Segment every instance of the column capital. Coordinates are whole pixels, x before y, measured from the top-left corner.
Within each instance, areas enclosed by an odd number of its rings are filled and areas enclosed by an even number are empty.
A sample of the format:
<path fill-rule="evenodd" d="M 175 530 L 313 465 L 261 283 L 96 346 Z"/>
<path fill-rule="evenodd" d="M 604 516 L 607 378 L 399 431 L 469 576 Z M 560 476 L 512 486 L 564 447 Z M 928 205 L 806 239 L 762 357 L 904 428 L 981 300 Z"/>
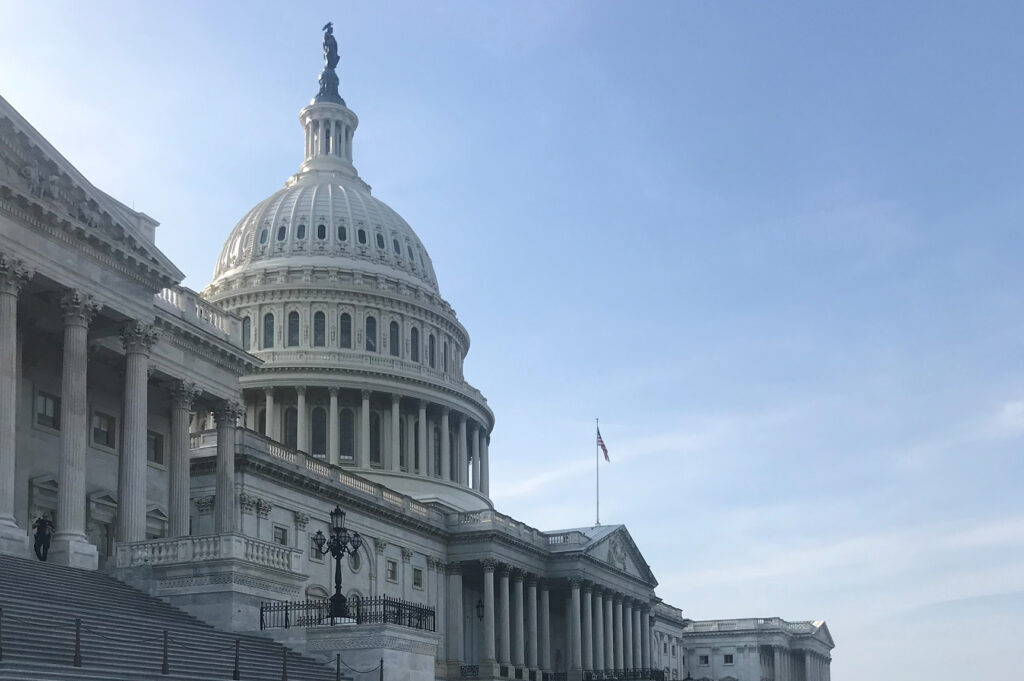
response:
<path fill-rule="evenodd" d="M 490 558 L 486 558 L 481 560 L 481 564 L 485 572 L 489 572 L 493 573 L 496 570 L 498 563 L 495 559 Z"/>
<path fill-rule="evenodd" d="M 440 405 L 442 406 L 440 407 L 442 416 L 449 416 L 451 411 L 449 407 L 444 405 Z"/>
<path fill-rule="evenodd" d="M 159 332 L 154 325 L 135 320 L 122 329 L 119 336 L 123 347 L 126 353 L 135 353 L 148 355 L 152 347 L 157 341 L 159 337 Z"/>
<path fill-rule="evenodd" d="M 372 391 L 368 389 L 364 389 L 360 391 L 361 397 L 364 400 L 369 400 L 371 397 Z"/>
<path fill-rule="evenodd" d="M 62 295 L 61 304 L 65 324 L 84 326 L 88 326 L 103 306 L 90 295 L 80 290 L 68 290 Z"/>
<path fill-rule="evenodd" d="M 0 293 L 4 293 L 12 295 L 18 295 L 21 289 L 34 275 L 34 271 L 25 265 L 23 261 L 12 257 L 0 251 Z"/>
<path fill-rule="evenodd" d="M 413 556 L 413 550 L 409 548 L 405 547 L 401 547 L 401 555 L 403 562 L 410 562 Z"/>
<path fill-rule="evenodd" d="M 512 569 L 510 565 L 505 563 L 498 563 L 496 570 L 499 576 L 504 577 L 509 577 Z"/>
<path fill-rule="evenodd" d="M 573 576 L 568 579 L 571 588 L 576 589 L 580 588 L 583 582 L 582 578 L 577 576 Z"/>
<path fill-rule="evenodd" d="M 237 420 L 244 412 L 244 407 L 240 402 L 232 400 L 224 400 L 214 411 L 214 417 L 217 424 L 220 425 L 224 423 L 230 424 L 234 424 Z"/>
<path fill-rule="evenodd" d="M 391 397 L 392 404 L 396 404 L 400 403 L 401 399 L 401 395 L 397 393 L 393 393 L 392 392 Z"/>
<path fill-rule="evenodd" d="M 450 575 L 462 575 L 462 565 L 461 561 L 450 561 L 447 565 L 447 573 Z"/>
<path fill-rule="evenodd" d="M 536 587 L 541 580 L 538 576 L 532 573 L 527 573 L 525 576 L 525 582 L 528 587 Z"/>
<path fill-rule="evenodd" d="M 303 385 L 298 385 L 294 387 L 296 388 L 295 389 L 298 394 L 303 395 L 305 394 L 307 390 L 307 386 Z"/>
<path fill-rule="evenodd" d="M 514 582 L 523 582 L 525 579 L 525 573 L 523 569 L 516 567 L 511 567 L 510 570 L 512 578 Z"/>
<path fill-rule="evenodd" d="M 591 587 L 591 591 L 594 596 L 601 597 L 607 589 L 605 587 L 597 583 L 593 583 Z"/>
<path fill-rule="evenodd" d="M 611 597 L 613 601 L 616 605 L 620 605 L 624 603 L 624 598 L 622 594 L 616 592 L 612 592 Z"/>
<path fill-rule="evenodd" d="M 374 538 L 374 544 L 375 550 L 377 554 L 384 554 L 385 551 L 389 543 L 385 540 L 380 538 Z"/>
<path fill-rule="evenodd" d="M 592 593 L 593 583 L 588 581 L 583 581 L 581 585 L 581 589 L 582 593 L 587 594 Z"/>
<path fill-rule="evenodd" d="M 339 388 L 335 386 L 332 386 L 328 388 L 330 397 L 337 397 L 339 393 Z"/>
<path fill-rule="evenodd" d="M 188 381 L 175 381 L 171 386 L 170 391 L 173 407 L 189 410 L 193 408 L 195 401 L 202 392 L 202 391 L 196 383 Z"/>

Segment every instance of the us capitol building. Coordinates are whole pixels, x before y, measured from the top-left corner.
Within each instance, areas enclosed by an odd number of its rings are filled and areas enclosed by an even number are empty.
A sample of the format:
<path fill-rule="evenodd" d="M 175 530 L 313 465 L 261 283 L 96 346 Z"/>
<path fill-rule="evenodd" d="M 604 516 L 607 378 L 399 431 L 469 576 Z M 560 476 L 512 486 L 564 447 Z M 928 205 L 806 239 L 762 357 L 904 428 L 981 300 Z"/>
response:
<path fill-rule="evenodd" d="M 249 210 L 227 236 L 210 283 L 200 294 L 180 285 L 184 274 L 156 247 L 157 222 L 96 188 L 0 97 L 0 553 L 33 559 L 30 532 L 34 520 L 46 514 L 56 525 L 48 562 L 107 572 L 226 631 L 259 631 L 263 604 L 287 601 L 321 602 L 332 594 L 334 560 L 316 549 L 314 535 L 331 531 L 330 511 L 338 506 L 364 543 L 341 563 L 344 593 L 351 605 L 388 597 L 430 613 L 429 622 L 407 627 L 392 621 L 331 626 L 310 619 L 263 631 L 301 652 L 331 660 L 340 652 L 353 664 L 385 658 L 390 678 L 429 679 L 685 679 L 725 681 L 828 681 L 832 640 L 825 623 L 764 618 L 694 622 L 656 596 L 657 580 L 624 525 L 538 530 L 497 511 L 490 499 L 489 445 L 495 419 L 483 395 L 462 373 L 471 338 L 442 294 L 428 251 L 408 223 L 370 191 L 352 163 L 358 118 L 337 93 L 337 48 L 328 26 L 319 94 L 299 114 L 303 135 L 303 162 L 281 189 Z"/>

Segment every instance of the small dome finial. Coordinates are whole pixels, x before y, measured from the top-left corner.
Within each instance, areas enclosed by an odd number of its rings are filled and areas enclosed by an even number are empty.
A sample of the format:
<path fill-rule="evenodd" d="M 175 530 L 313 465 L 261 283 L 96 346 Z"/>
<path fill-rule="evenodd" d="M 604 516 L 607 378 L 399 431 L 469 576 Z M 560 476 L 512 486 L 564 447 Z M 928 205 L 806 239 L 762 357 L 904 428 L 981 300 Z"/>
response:
<path fill-rule="evenodd" d="M 335 70 L 340 60 L 337 42 L 333 34 L 333 22 L 328 22 L 321 28 L 324 32 L 323 43 L 325 66 L 319 78 L 320 89 L 313 102 L 322 101 L 336 102 L 344 105 L 344 100 L 340 97 L 338 89 L 339 79 Z"/>

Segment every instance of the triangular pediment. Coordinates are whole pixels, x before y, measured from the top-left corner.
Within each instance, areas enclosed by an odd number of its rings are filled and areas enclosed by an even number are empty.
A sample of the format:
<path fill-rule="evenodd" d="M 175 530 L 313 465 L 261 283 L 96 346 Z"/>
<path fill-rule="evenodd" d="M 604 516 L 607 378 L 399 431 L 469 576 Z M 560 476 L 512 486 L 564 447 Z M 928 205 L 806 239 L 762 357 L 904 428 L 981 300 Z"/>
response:
<path fill-rule="evenodd" d="M 68 227 L 70 232 L 92 246 L 117 255 L 121 260 L 131 263 L 155 287 L 161 288 L 180 282 L 185 276 L 155 245 L 153 235 L 157 223 L 149 217 L 128 208 L 94 186 L 4 99 L 0 96 L 0 196 L 15 197 L 24 205 L 37 205 L 46 213 L 53 214 Z"/>
<path fill-rule="evenodd" d="M 608 564 L 613 568 L 650 583 L 653 587 L 658 584 L 649 566 L 637 547 L 630 534 L 624 525 L 620 525 L 596 538 L 593 543 L 584 551 L 590 556 Z"/>
<path fill-rule="evenodd" d="M 830 650 L 835 647 L 835 645 L 827 625 L 824 621 L 818 621 L 813 623 L 816 627 L 816 631 L 814 637 L 820 640 L 829 646 Z"/>

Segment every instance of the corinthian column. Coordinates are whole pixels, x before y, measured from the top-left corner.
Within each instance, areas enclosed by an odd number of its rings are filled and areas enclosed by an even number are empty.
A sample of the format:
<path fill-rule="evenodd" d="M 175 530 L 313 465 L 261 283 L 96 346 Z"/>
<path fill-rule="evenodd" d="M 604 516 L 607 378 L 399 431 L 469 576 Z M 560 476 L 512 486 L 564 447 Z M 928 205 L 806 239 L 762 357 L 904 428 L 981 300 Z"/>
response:
<path fill-rule="evenodd" d="M 605 664 L 604 641 L 604 623 L 602 587 L 595 585 L 593 589 L 593 622 L 592 626 L 593 634 L 593 669 L 598 670 L 603 670 L 608 666 Z"/>
<path fill-rule="evenodd" d="M 616 594 L 614 597 L 614 658 L 616 670 L 625 670 L 623 650 L 624 652 L 623 629 L 623 601 L 621 596 Z"/>
<path fill-rule="evenodd" d="M 121 341 L 125 351 L 124 421 L 118 481 L 117 539 L 125 543 L 146 540 L 148 413 L 148 362 L 150 349 L 157 339 L 157 333 L 152 325 L 135 322 L 121 332 Z"/>
<path fill-rule="evenodd" d="M 495 601 L 494 574 L 497 562 L 489 558 L 482 561 L 483 571 L 483 593 L 484 609 L 483 632 L 482 657 L 481 662 L 492 666 L 496 663 L 495 626 Z"/>
<path fill-rule="evenodd" d="M 632 609 L 632 665 L 634 669 L 644 669 L 642 661 L 642 642 L 640 605 L 635 600 Z"/>
<path fill-rule="evenodd" d="M 481 467 L 480 462 L 479 439 L 478 433 L 479 428 L 476 424 L 471 424 L 471 431 L 470 436 L 472 451 L 472 458 L 473 462 L 472 473 L 472 489 L 480 491 L 480 477 Z"/>
<path fill-rule="evenodd" d="M 481 459 L 480 490 L 485 496 L 489 496 L 489 436 L 484 429 L 481 429 L 480 451 Z"/>
<path fill-rule="evenodd" d="M 427 404 L 425 400 L 420 400 L 418 407 L 418 421 L 417 438 L 419 453 L 419 465 L 417 473 L 424 477 L 428 475 L 430 458 L 428 450 L 428 441 L 427 434 L 428 432 L 426 412 Z"/>
<path fill-rule="evenodd" d="M 591 587 L 589 583 L 583 583 L 581 594 L 581 634 L 582 668 L 586 670 L 594 670 L 593 657 L 592 618 L 592 600 Z"/>
<path fill-rule="evenodd" d="M 641 664 L 644 669 L 652 669 L 651 654 L 650 631 L 651 627 L 650 618 L 650 609 L 648 605 L 643 605 L 641 612 L 640 626 L 641 628 Z"/>
<path fill-rule="evenodd" d="M 531 574 L 526 581 L 526 666 L 531 669 L 536 669 L 538 665 L 537 607 L 537 579 Z"/>
<path fill-rule="evenodd" d="M 28 537 L 26 531 L 18 527 L 14 513 L 14 501 L 16 458 L 16 432 L 17 392 L 17 301 L 21 288 L 34 275 L 21 261 L 9 258 L 0 252 L 0 553 L 24 556 L 28 554 Z"/>
<path fill-rule="evenodd" d="M 498 662 L 502 664 L 510 664 L 510 606 L 509 570 L 507 565 L 502 565 L 499 569 L 498 625 L 500 626 L 500 632 L 498 654 Z"/>
<path fill-rule="evenodd" d="M 449 411 L 449 407 L 442 407 L 441 422 L 440 428 L 441 432 L 441 447 L 440 451 L 441 463 L 441 479 L 447 482 L 451 480 L 450 434 Z"/>
<path fill-rule="evenodd" d="M 524 573 L 518 569 L 514 572 L 513 579 L 511 609 L 511 625 L 512 629 L 511 638 L 512 643 L 511 658 L 511 663 L 519 668 L 525 664 L 525 652 L 523 627 L 524 623 Z"/>
<path fill-rule="evenodd" d="M 633 630 L 632 605 L 632 600 L 628 598 L 624 600 L 622 607 L 623 639 L 623 669 L 633 669 L 633 638 L 632 634 Z"/>
<path fill-rule="evenodd" d="M 216 479 L 215 526 L 216 533 L 226 533 L 235 532 L 237 528 L 236 522 L 234 484 L 234 465 L 236 422 L 242 408 L 237 402 L 226 401 L 214 412 L 217 426 Z"/>
<path fill-rule="evenodd" d="M 359 446 L 357 457 L 357 468 L 368 468 L 370 456 L 370 403 L 371 391 L 367 390 L 361 390 L 361 398 L 362 398 L 360 415 L 361 421 L 361 428 Z"/>
<path fill-rule="evenodd" d="M 297 397 L 297 418 L 296 449 L 301 452 L 305 453 L 309 453 L 308 438 L 308 417 L 306 397 L 306 386 L 301 385 L 296 387 Z"/>
<path fill-rule="evenodd" d="M 64 314 L 64 339 L 62 369 L 61 433 L 61 454 L 58 473 L 58 502 L 56 528 L 51 555 L 52 561 L 59 564 L 96 570 L 98 563 L 97 547 L 89 543 L 85 535 L 86 477 L 85 465 L 88 427 L 87 400 L 87 349 L 89 325 L 102 306 L 90 296 L 80 291 L 70 291 L 64 294 L 61 302 Z"/>
<path fill-rule="evenodd" d="M 169 466 L 168 537 L 180 537 L 189 535 L 190 470 L 189 429 L 189 416 L 200 390 L 194 383 L 179 382 L 171 389 L 171 421 Z"/>
<path fill-rule="evenodd" d="M 568 632 L 570 670 L 579 670 L 582 666 L 582 657 L 580 627 L 581 621 L 581 597 L 580 592 L 581 580 L 575 577 L 570 578 L 571 595 Z"/>
<path fill-rule="evenodd" d="M 338 387 L 329 387 L 329 406 L 328 425 L 329 423 L 328 452 L 327 459 L 329 463 L 337 465 L 339 461 L 340 439 L 340 421 L 339 416 Z"/>
<path fill-rule="evenodd" d="M 467 419 L 464 414 L 459 417 L 459 428 L 458 441 L 459 445 L 458 460 L 458 480 L 462 485 L 469 486 L 468 470 L 469 472 L 468 455 L 469 455 L 467 433 Z"/>
<path fill-rule="evenodd" d="M 453 561 L 448 564 L 447 569 L 448 577 L 447 600 L 447 629 L 446 642 L 447 652 L 446 659 L 461 666 L 463 658 L 463 604 L 461 562 Z"/>
<path fill-rule="evenodd" d="M 545 671 L 550 671 L 551 667 L 550 652 L 550 604 L 549 587 L 546 580 L 541 580 L 540 584 L 539 653 L 539 668 Z"/>
<path fill-rule="evenodd" d="M 401 428 L 400 405 L 401 396 L 396 393 L 391 395 L 391 449 L 390 470 L 394 472 L 400 471 L 401 441 Z M 461 572 L 460 574 L 460 584 L 461 582 Z"/>

